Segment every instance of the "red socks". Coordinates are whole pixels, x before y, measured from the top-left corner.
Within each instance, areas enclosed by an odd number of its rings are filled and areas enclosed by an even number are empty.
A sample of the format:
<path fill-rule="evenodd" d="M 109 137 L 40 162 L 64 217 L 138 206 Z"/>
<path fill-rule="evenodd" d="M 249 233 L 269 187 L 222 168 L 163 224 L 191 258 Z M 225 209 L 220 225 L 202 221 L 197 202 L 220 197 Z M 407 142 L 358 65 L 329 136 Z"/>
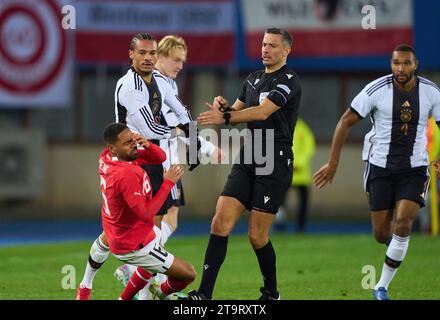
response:
<path fill-rule="evenodd" d="M 139 267 L 138 267 L 130 279 L 120 297 L 123 300 L 130 300 L 147 284 L 148 280 L 152 277 L 151 273 Z"/>
<path fill-rule="evenodd" d="M 162 283 L 160 288 L 162 292 L 166 295 L 173 294 L 171 293 L 182 291 L 188 285 L 192 282 L 190 281 L 185 281 L 177 279 L 173 277 L 169 276 L 167 280 L 166 281 Z"/>

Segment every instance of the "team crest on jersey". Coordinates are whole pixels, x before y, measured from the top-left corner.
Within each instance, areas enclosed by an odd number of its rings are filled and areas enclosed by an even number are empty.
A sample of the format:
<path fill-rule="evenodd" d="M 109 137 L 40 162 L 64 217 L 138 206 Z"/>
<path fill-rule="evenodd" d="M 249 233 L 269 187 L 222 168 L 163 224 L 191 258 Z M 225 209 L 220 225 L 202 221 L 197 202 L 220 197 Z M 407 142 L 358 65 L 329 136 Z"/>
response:
<path fill-rule="evenodd" d="M 412 118 L 412 111 L 410 108 L 411 106 L 409 102 L 407 101 L 405 101 L 401 106 L 401 115 L 400 117 L 402 122 L 404 122 L 402 126 L 401 127 L 401 132 L 402 132 L 406 135 L 407 135 L 409 126 L 408 125 Z"/>
<path fill-rule="evenodd" d="M 153 114 L 154 114 L 158 113 L 160 108 L 159 106 L 159 102 L 157 101 L 153 101 L 151 108 Z"/>
<path fill-rule="evenodd" d="M 411 110 L 402 110 L 401 113 L 401 120 L 406 123 L 409 122 L 410 122 L 411 118 L 412 118 L 411 114 Z"/>

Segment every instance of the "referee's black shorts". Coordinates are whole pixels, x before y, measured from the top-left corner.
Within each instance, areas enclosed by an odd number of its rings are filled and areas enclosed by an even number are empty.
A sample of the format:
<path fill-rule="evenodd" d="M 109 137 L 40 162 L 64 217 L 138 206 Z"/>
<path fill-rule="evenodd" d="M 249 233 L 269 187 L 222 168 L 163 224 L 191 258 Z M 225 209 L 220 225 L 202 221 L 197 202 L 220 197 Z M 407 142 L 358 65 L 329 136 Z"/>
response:
<path fill-rule="evenodd" d="M 400 170 L 392 170 L 380 167 L 367 163 L 365 178 L 365 190 L 369 199 L 371 211 L 381 211 L 394 209 L 396 202 L 403 199 L 414 201 L 420 205 L 420 207 L 424 207 L 430 179 L 427 166 L 423 166 Z"/>
<path fill-rule="evenodd" d="M 279 208 L 284 202 L 286 194 L 291 184 L 293 172 L 293 155 L 291 145 L 284 144 L 282 145 L 275 145 L 274 150 L 274 168 L 272 173 L 265 175 L 256 175 L 256 169 L 260 167 L 265 167 L 266 164 L 258 165 L 254 162 L 250 164 L 245 164 L 243 147 L 241 148 L 239 157 L 240 161 L 233 166 L 221 195 L 232 197 L 240 201 L 248 211 L 255 210 L 275 214 L 278 212 Z"/>
<path fill-rule="evenodd" d="M 160 165 L 142 165 L 142 167 L 147 173 L 150 179 L 151 186 L 153 195 L 154 196 L 160 188 L 164 180 L 163 177 L 163 168 L 162 164 L 158 164 Z M 174 205 L 174 201 L 170 192 L 166 200 L 161 208 L 157 214 L 158 216 L 163 215 L 165 215 L 170 207 Z"/>

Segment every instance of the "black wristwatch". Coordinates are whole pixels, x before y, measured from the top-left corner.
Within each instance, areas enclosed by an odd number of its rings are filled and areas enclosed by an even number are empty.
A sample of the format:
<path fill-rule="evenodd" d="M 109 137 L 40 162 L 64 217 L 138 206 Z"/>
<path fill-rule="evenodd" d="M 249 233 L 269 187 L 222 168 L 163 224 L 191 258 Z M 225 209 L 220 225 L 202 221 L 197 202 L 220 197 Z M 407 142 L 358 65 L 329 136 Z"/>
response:
<path fill-rule="evenodd" d="M 225 120 L 225 125 L 230 125 L 231 111 L 228 111 L 223 113 L 223 117 Z"/>
<path fill-rule="evenodd" d="M 230 111 L 234 111 L 233 110 L 230 106 L 226 106 L 220 103 L 219 103 L 220 105 L 219 110 L 223 113 Z"/>

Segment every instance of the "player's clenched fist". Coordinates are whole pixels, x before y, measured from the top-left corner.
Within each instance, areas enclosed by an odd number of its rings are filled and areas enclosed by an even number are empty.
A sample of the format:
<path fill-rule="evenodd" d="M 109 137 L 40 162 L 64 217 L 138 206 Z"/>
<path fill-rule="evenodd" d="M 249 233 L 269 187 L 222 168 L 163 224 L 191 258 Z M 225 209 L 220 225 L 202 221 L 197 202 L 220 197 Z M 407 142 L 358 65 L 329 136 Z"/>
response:
<path fill-rule="evenodd" d="M 164 179 L 167 179 L 175 183 L 180 179 L 184 172 L 183 167 L 179 165 L 171 165 L 169 169 L 164 173 Z"/>

